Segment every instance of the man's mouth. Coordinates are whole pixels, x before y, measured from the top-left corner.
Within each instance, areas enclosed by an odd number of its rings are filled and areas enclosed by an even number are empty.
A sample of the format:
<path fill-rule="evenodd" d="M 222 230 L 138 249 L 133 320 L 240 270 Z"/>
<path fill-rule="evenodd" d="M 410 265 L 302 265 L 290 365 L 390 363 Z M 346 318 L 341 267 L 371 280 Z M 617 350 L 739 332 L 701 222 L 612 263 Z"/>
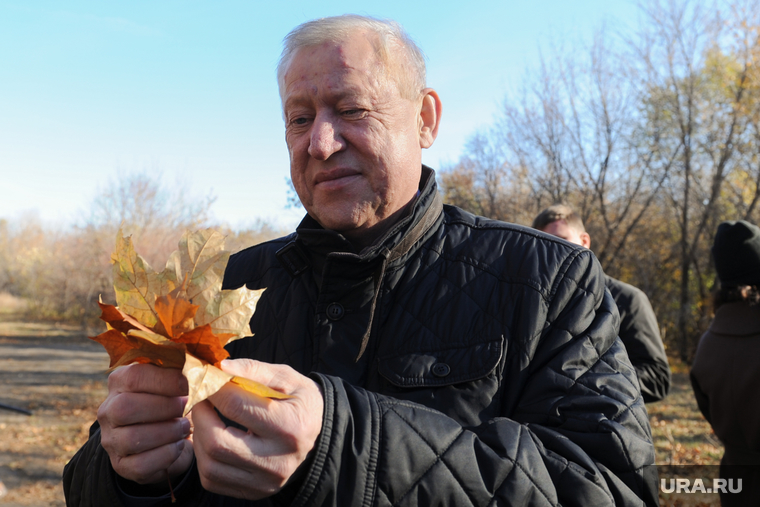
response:
<path fill-rule="evenodd" d="M 345 182 L 347 179 L 360 176 L 362 174 L 358 171 L 353 169 L 339 169 L 341 168 L 319 173 L 314 179 L 315 185 L 338 185 Z"/>

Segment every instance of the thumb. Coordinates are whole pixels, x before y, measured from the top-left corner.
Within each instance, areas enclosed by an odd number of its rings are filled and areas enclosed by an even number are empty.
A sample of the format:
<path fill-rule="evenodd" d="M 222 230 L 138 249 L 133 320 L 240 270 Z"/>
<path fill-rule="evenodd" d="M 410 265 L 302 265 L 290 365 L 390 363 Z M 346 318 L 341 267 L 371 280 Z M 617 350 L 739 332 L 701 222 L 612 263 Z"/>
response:
<path fill-rule="evenodd" d="M 314 381 L 300 374 L 287 365 L 267 363 L 249 359 L 234 359 L 232 360 L 224 360 L 221 364 L 222 370 L 229 374 L 255 381 L 287 394 L 292 394 L 297 390 L 307 384 L 309 385 L 314 384 Z"/>
<path fill-rule="evenodd" d="M 264 363 L 250 359 L 226 359 L 221 362 L 221 369 L 225 372 L 232 375 L 246 378 L 264 383 L 266 383 L 267 378 L 272 376 L 266 376 L 266 363 Z"/>

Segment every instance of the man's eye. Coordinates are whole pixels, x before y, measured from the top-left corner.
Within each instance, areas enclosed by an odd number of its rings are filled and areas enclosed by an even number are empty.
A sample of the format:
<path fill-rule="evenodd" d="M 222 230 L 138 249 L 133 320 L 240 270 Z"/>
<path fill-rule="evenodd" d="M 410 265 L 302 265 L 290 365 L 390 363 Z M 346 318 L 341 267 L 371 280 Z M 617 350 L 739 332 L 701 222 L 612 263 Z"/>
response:
<path fill-rule="evenodd" d="M 345 110 L 340 113 L 344 116 L 351 117 L 356 117 L 360 116 L 364 114 L 365 110 L 363 109 L 355 108 L 357 109 L 349 109 Z"/>
<path fill-rule="evenodd" d="M 308 123 L 309 119 L 305 117 L 297 117 L 293 119 L 289 122 L 293 125 L 297 126 L 304 125 Z"/>

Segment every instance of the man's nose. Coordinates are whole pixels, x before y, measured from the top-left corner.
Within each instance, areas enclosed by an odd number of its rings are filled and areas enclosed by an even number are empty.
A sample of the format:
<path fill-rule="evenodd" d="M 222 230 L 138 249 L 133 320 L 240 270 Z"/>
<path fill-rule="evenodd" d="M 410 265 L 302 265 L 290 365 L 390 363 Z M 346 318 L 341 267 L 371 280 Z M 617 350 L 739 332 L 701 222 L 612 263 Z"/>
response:
<path fill-rule="evenodd" d="M 308 152 L 310 156 L 318 160 L 327 160 L 332 154 L 342 150 L 345 144 L 345 142 L 340 135 L 334 121 L 329 118 L 322 118 L 318 115 L 313 122 L 309 147 Z"/>

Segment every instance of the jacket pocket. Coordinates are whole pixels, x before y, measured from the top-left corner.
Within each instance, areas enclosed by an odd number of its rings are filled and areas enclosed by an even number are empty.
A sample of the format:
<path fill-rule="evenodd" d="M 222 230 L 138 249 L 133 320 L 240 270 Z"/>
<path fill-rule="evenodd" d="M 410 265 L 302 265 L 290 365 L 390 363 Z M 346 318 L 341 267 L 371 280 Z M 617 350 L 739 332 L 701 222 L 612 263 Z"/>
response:
<path fill-rule="evenodd" d="M 386 381 L 385 394 L 422 404 L 450 415 L 465 425 L 476 425 L 498 414 L 498 393 L 501 382 L 501 367 L 505 350 L 504 338 L 458 347 L 450 347 L 428 352 L 414 352 L 378 358 L 378 371 Z"/>
<path fill-rule="evenodd" d="M 494 370 L 501 360 L 503 352 L 503 338 L 473 345 L 444 349 L 431 352 L 412 353 L 380 359 L 379 371 L 382 376 L 394 385 L 401 387 L 443 386 L 475 380 L 484 377 Z"/>

